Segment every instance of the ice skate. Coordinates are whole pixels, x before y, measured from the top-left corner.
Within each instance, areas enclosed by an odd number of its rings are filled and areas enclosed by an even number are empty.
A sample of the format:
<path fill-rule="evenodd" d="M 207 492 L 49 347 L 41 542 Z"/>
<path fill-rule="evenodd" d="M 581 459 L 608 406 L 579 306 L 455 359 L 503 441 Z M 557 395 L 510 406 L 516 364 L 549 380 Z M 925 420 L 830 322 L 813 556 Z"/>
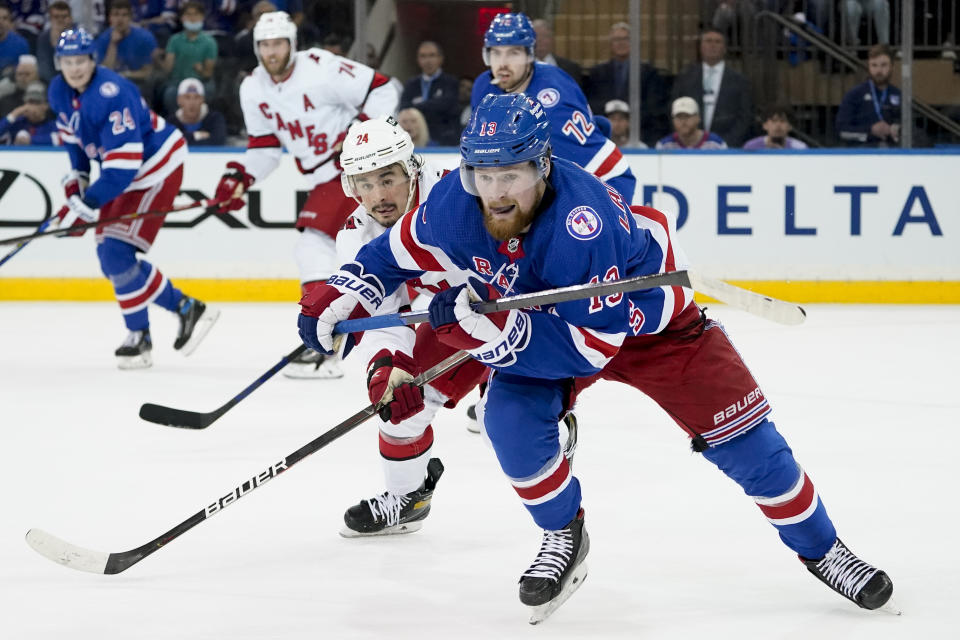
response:
<path fill-rule="evenodd" d="M 466 427 L 469 432 L 479 434 L 481 430 L 477 417 L 476 409 L 476 405 L 474 404 L 468 407 L 466 412 L 468 421 Z"/>
<path fill-rule="evenodd" d="M 190 355 L 199 345 L 220 315 L 220 311 L 206 306 L 203 302 L 188 296 L 183 296 L 178 306 L 177 312 L 180 325 L 174 345 L 174 349 L 179 351 L 186 356 Z"/>
<path fill-rule="evenodd" d="M 127 337 L 119 348 L 115 352 L 119 368 L 123 370 L 149 368 L 152 364 L 152 344 L 149 329 L 137 331 L 130 331 Z"/>
<path fill-rule="evenodd" d="M 339 357 L 335 355 L 328 356 L 319 352 L 308 349 L 282 369 L 283 375 L 289 378 L 300 379 L 336 379 L 344 376 L 340 363 Z"/>
<path fill-rule="evenodd" d="M 800 558 L 810 572 L 832 589 L 864 609 L 873 610 L 881 609 L 897 615 L 901 614 L 900 609 L 890 600 L 893 590 L 892 582 L 887 574 L 860 559 L 838 538 L 824 557 L 820 559 L 812 559 Z"/>
<path fill-rule="evenodd" d="M 419 489 L 404 495 L 393 494 L 388 491 L 349 508 L 344 515 L 345 526 L 340 533 L 344 538 L 401 534 L 415 532 L 421 528 L 424 520 L 429 514 L 432 494 L 444 468 L 439 458 L 431 458 L 427 467 L 427 477 Z"/>
<path fill-rule="evenodd" d="M 531 608 L 530 624 L 538 624 L 547 618 L 558 608 L 581 586 L 587 575 L 587 566 L 584 561 L 589 549 L 589 536 L 584 525 L 584 512 L 581 508 L 574 519 L 561 530 L 545 530 L 539 553 L 531 566 L 520 578 L 519 596 L 522 603 Z"/>

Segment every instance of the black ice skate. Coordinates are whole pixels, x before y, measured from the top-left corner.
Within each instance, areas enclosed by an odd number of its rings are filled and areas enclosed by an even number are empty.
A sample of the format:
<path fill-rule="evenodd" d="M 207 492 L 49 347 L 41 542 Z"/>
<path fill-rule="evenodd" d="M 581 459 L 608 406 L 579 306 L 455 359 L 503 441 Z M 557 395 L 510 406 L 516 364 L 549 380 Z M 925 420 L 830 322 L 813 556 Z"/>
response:
<path fill-rule="evenodd" d="M 202 302 L 194 298 L 184 295 L 179 304 L 177 312 L 180 324 L 174 347 L 186 356 L 191 354 L 199 345 L 218 318 L 220 313 L 219 309 L 209 308 Z"/>
<path fill-rule="evenodd" d="M 344 376 L 340 363 L 339 357 L 335 355 L 328 356 L 315 350 L 307 349 L 285 367 L 282 371 L 285 377 L 299 379 L 336 379 Z"/>
<path fill-rule="evenodd" d="M 900 616 L 900 611 L 890 600 L 893 590 L 892 582 L 887 574 L 860 559 L 838 538 L 824 557 L 820 559 L 812 559 L 800 558 L 810 572 L 832 589 L 864 609 L 873 610 L 882 608 Z"/>
<path fill-rule="evenodd" d="M 118 367 L 125 370 L 147 368 L 152 365 L 152 344 L 149 329 L 145 329 L 141 331 L 130 331 L 127 337 L 120 347 L 116 349 L 115 354 L 118 361 Z"/>
<path fill-rule="evenodd" d="M 340 532 L 343 537 L 357 537 L 402 534 L 417 531 L 422 527 L 423 521 L 429 514 L 432 495 L 438 481 L 444 470 L 442 462 L 437 458 L 431 458 L 428 464 L 426 479 L 419 489 L 404 495 L 397 495 L 386 492 L 351 507 L 344 514 L 345 527 Z"/>
<path fill-rule="evenodd" d="M 587 566 L 584 561 L 589 549 L 589 536 L 584 526 L 584 512 L 581 508 L 574 519 L 561 530 L 544 530 L 540 551 L 531 566 L 520 578 L 519 596 L 522 603 L 532 608 L 529 624 L 537 624 L 547 618 L 558 608 L 581 586 L 587 575 Z"/>

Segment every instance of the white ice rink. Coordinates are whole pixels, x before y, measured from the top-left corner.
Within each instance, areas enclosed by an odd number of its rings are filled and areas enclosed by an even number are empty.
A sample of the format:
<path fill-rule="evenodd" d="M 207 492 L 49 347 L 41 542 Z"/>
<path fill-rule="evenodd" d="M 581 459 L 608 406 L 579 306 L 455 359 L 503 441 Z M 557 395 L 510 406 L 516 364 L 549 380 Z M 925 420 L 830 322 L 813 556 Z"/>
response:
<path fill-rule="evenodd" d="M 153 307 L 154 368 L 121 373 L 111 355 L 126 333 L 113 303 L 2 303 L 0 307 L 0 638 L 6 640 L 397 638 L 663 638 L 920 639 L 960 637 L 955 619 L 960 593 L 956 448 L 960 423 L 960 307 L 810 306 L 806 325 L 784 328 L 719 305 L 710 310 L 727 328 L 772 403 L 773 418 L 813 480 L 848 547 L 891 574 L 902 617 L 859 610 L 810 576 L 740 489 L 689 449 L 686 437 L 657 407 L 633 389 L 604 382 L 582 398 L 575 472 L 581 479 L 591 543 L 588 578 L 582 588 L 545 624 L 530 628 L 515 582 L 539 549 L 540 535 L 479 437 L 464 430 L 464 405 L 437 421 L 435 452 L 447 466 L 423 530 L 406 536 L 348 541 L 337 535 L 345 508 L 382 490 L 375 423 L 368 422 L 118 576 L 74 572 L 36 555 L 23 541 L 26 530 L 37 526 L 78 545 L 102 551 L 124 551 L 146 543 L 367 404 L 358 362 L 340 381 L 296 381 L 276 376 L 205 431 L 184 431 L 142 422 L 136 414 L 144 401 L 209 412 L 231 398 L 296 345 L 296 305 L 224 304 L 219 324 L 189 360 L 172 351 L 176 320 Z"/>

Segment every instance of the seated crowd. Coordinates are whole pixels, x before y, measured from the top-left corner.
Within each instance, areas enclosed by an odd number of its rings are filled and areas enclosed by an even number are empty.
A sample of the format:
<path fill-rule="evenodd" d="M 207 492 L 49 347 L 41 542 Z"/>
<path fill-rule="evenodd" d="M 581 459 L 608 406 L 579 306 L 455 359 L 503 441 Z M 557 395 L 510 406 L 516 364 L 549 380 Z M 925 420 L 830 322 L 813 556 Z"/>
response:
<path fill-rule="evenodd" d="M 152 108 L 184 131 L 191 145 L 209 145 L 242 144 L 242 117 L 236 97 L 240 81 L 258 64 L 252 46 L 252 26 L 265 11 L 286 10 L 298 25 L 299 47 L 321 46 L 342 56 L 348 40 L 333 33 L 323 34 L 304 17 L 302 0 L 219 1 L 211 0 L 111 0 L 104 11 L 103 0 L 54 0 L 40 13 L 41 3 L 19 3 L 13 8 L 0 2 L 0 144 L 59 144 L 44 90 L 57 72 L 53 53 L 62 30 L 82 26 L 95 36 L 99 62 L 133 81 Z M 804 149 L 807 145 L 790 134 L 795 119 L 788 105 L 773 105 L 760 110 L 753 104 L 751 80 L 726 64 L 728 30 L 723 29 L 720 9 L 713 24 L 700 32 L 698 61 L 671 78 L 646 63 L 640 63 L 640 146 L 661 149 Z M 427 40 L 418 44 L 415 60 L 421 72 L 404 82 L 398 118 L 419 146 L 456 146 L 461 129 L 469 119 L 472 78 L 444 71 L 444 51 L 438 42 Z M 631 33 L 629 23 L 616 22 L 609 31 L 610 59 L 587 70 L 553 52 L 554 36 L 550 23 L 535 19 L 537 60 L 565 70 L 583 89 L 592 110 L 618 146 L 628 146 L 631 109 L 628 76 Z M 895 54 L 884 43 L 869 49 L 869 78 L 846 93 L 836 117 L 836 146 L 895 146 L 899 144 L 900 91 L 889 83 Z M 369 50 L 366 63 L 377 66 L 377 51 Z"/>

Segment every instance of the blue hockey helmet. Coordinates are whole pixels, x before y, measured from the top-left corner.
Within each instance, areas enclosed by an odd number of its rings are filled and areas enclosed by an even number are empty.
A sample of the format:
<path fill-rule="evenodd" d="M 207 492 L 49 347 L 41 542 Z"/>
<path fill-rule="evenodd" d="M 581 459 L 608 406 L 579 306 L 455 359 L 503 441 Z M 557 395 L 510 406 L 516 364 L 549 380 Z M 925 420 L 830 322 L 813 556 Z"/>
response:
<path fill-rule="evenodd" d="M 537 167 L 537 179 L 545 176 L 549 169 L 550 146 L 549 121 L 543 107 L 539 102 L 523 93 L 515 94 L 488 94 L 481 100 L 461 138 L 461 181 L 468 192 L 477 195 L 473 173 L 475 168 L 506 166 L 531 162 Z"/>
<path fill-rule="evenodd" d="M 498 14 L 493 20 L 485 33 L 484 40 L 483 58 L 486 65 L 490 66 L 488 48 L 496 46 L 523 46 L 532 58 L 534 54 L 534 47 L 536 39 L 536 34 L 531 22 L 525 14 L 519 12 Z"/>
<path fill-rule="evenodd" d="M 86 55 L 95 56 L 96 51 L 94 45 L 94 39 L 85 29 L 81 28 L 64 30 L 61 34 L 56 47 L 56 57 L 69 56 Z"/>

